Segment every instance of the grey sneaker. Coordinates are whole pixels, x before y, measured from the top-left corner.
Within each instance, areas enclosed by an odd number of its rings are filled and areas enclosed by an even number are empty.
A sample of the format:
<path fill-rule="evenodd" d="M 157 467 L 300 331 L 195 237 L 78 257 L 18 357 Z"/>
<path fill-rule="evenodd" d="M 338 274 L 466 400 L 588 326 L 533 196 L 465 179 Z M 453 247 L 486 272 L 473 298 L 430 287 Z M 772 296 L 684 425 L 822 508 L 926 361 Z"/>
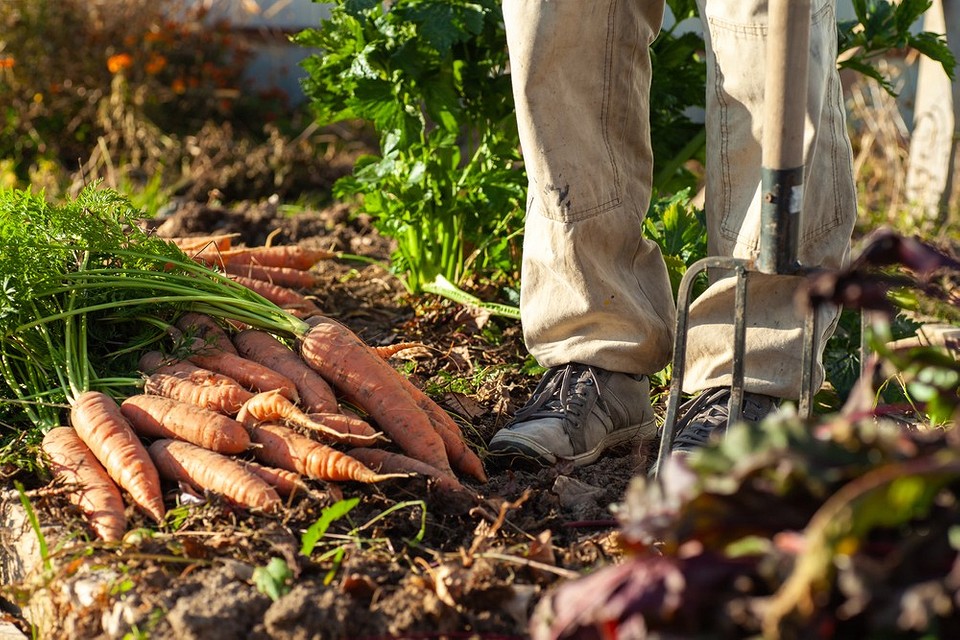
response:
<path fill-rule="evenodd" d="M 567 461 L 578 467 L 595 462 L 606 449 L 636 438 L 653 438 L 656 433 L 655 418 L 649 395 L 649 381 L 646 377 L 608 371 L 583 364 L 572 363 L 550 369 L 536 388 L 527 404 L 515 414 L 513 421 L 494 435 L 488 447 L 493 465 L 507 466 L 511 463 L 533 461 L 545 466 Z"/>
<path fill-rule="evenodd" d="M 671 449 L 674 454 L 687 454 L 698 448 L 702 447 L 725 432 L 728 425 L 730 389 L 725 387 L 707 389 L 680 407 L 676 433 Z M 781 399 L 761 394 L 744 392 L 740 420 L 746 422 L 756 423 L 778 408 Z"/>

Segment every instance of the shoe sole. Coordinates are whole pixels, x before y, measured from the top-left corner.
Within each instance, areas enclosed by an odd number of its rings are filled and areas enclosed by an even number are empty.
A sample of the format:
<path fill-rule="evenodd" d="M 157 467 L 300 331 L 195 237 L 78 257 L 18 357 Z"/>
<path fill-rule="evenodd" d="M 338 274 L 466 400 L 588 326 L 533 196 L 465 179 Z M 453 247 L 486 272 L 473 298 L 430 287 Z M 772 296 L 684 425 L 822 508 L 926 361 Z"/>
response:
<path fill-rule="evenodd" d="M 657 431 L 656 419 L 651 417 L 648 421 L 619 430 L 607 435 L 592 449 L 572 457 L 561 457 L 544 448 L 534 440 L 518 434 L 510 434 L 488 448 L 490 463 L 502 468 L 516 465 L 527 466 L 531 463 L 535 463 L 542 467 L 550 467 L 562 462 L 569 463 L 576 467 L 584 466 L 595 462 L 606 450 L 638 438 L 642 440 L 655 438 Z"/>

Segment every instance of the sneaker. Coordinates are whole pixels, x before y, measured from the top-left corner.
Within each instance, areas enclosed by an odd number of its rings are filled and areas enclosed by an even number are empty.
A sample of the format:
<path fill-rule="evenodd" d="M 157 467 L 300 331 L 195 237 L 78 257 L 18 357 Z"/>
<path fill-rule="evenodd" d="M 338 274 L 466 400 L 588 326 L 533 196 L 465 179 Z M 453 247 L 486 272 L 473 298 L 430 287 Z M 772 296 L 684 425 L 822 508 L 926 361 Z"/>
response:
<path fill-rule="evenodd" d="M 704 446 L 724 433 L 728 425 L 730 389 L 726 387 L 707 389 L 680 407 L 676 434 L 670 451 L 675 454 L 686 454 Z M 740 420 L 753 423 L 759 422 L 779 406 L 780 398 L 754 393 L 744 392 Z"/>
<path fill-rule="evenodd" d="M 573 363 L 550 369 L 536 388 L 527 404 L 515 414 L 513 421 L 494 435 L 488 446 L 492 463 L 505 466 L 513 462 L 534 461 L 547 467 L 564 460 L 580 467 L 595 462 L 606 449 L 636 438 L 654 438 L 656 433 L 655 416 L 650 402 L 648 377 L 608 371 L 583 364 Z"/>

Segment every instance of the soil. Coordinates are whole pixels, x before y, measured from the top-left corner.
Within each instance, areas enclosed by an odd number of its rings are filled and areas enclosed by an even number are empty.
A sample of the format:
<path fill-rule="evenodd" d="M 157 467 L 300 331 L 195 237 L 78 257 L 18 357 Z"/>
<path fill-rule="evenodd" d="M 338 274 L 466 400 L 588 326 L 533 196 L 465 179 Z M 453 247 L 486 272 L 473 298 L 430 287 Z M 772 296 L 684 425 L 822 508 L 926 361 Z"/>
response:
<path fill-rule="evenodd" d="M 181 504 L 159 530 L 131 511 L 132 531 L 122 548 L 85 542 L 83 522 L 61 496 L 40 494 L 32 500 L 43 521 L 63 524 L 53 572 L 40 588 L 24 586 L 20 601 L 41 593 L 47 596 L 47 615 L 33 621 L 43 637 L 187 639 L 280 638 L 526 638 L 530 616 L 538 601 L 559 584 L 620 558 L 617 523 L 610 507 L 622 499 L 631 478 L 646 471 L 654 454 L 651 442 L 643 449 L 637 442 L 614 451 L 587 467 L 501 468 L 487 461 L 488 483 L 465 481 L 469 495 L 451 497 L 417 476 L 372 485 L 311 483 L 312 494 L 294 497 L 280 516 L 266 517 L 232 507 L 212 496 L 198 496 L 173 488 L 168 504 Z M 408 295 L 401 283 L 385 266 L 392 246 L 363 219 L 353 218 L 345 206 L 290 214 L 269 202 L 228 207 L 192 203 L 179 206 L 157 220 L 156 232 L 164 237 L 236 233 L 235 244 L 304 243 L 373 260 L 333 259 L 317 267 L 325 282 L 312 293 L 324 313 L 345 323 L 373 345 L 415 340 L 426 347 L 401 353 L 392 362 L 458 419 L 473 449 L 484 457 L 488 440 L 526 400 L 540 376 L 520 366 L 529 361 L 516 320 L 490 316 L 437 297 Z M 353 498 L 358 502 L 347 514 L 332 520 L 308 553 L 302 550 L 326 515 Z"/>

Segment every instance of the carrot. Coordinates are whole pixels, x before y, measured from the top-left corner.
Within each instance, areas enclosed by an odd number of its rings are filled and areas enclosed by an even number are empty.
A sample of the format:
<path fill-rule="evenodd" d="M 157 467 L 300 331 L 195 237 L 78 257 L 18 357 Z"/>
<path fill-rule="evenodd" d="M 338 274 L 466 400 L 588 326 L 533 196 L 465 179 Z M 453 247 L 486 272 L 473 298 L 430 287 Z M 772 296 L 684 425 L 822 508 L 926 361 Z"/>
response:
<path fill-rule="evenodd" d="M 149 452 L 161 475 L 166 479 L 185 483 L 200 491 L 210 491 L 222 495 L 230 501 L 245 507 L 270 512 L 279 511 L 283 504 L 277 492 L 269 483 L 247 469 L 243 463 L 222 454 L 182 441 L 161 438 L 150 445 Z"/>
<path fill-rule="evenodd" d="M 343 394 L 347 401 L 364 409 L 384 432 L 409 456 L 422 461 L 449 475 L 453 476 L 443 440 L 428 417 L 411 396 L 402 376 L 347 327 L 325 316 L 314 316 L 307 321 L 313 326 L 300 341 L 300 351 L 303 359 Z"/>
<path fill-rule="evenodd" d="M 158 523 L 163 520 L 165 512 L 158 473 L 145 448 L 122 413 L 118 404 L 112 397 L 97 391 L 86 391 L 77 396 L 71 410 L 71 422 L 77 433 L 105 468 L 112 479 L 129 493 L 134 503 Z"/>
<path fill-rule="evenodd" d="M 348 450 L 347 454 L 366 465 L 372 470 L 379 473 L 413 473 L 431 478 L 436 481 L 438 486 L 443 489 L 457 491 L 466 491 L 462 484 L 451 476 L 441 473 L 433 467 L 403 454 L 376 448 L 356 448 Z"/>
<path fill-rule="evenodd" d="M 233 280 L 294 315 L 301 318 L 321 313 L 320 308 L 309 298 L 291 288 L 256 279 L 243 276 L 231 276 Z"/>
<path fill-rule="evenodd" d="M 244 387 L 250 390 L 259 392 L 277 389 L 292 401 L 299 401 L 299 396 L 295 383 L 287 377 L 264 365 L 236 354 L 221 351 L 214 353 L 199 353 L 195 352 L 188 356 L 188 360 L 196 365 L 233 378 Z"/>
<path fill-rule="evenodd" d="M 222 252 L 220 256 L 224 265 L 259 265 L 263 266 L 287 268 L 299 270 L 308 270 L 321 261 L 336 258 L 337 254 L 331 251 L 320 249 L 313 249 L 297 245 L 278 245 L 267 247 L 241 247 Z"/>
<path fill-rule="evenodd" d="M 268 332 L 262 330 L 248 329 L 239 332 L 233 336 L 234 345 L 242 356 L 266 366 L 292 380 L 296 387 L 299 395 L 299 403 L 307 413 L 336 413 L 340 411 L 334 391 L 326 380 L 303 361 L 298 354 Z"/>
<path fill-rule="evenodd" d="M 219 251 L 225 251 L 230 249 L 232 245 L 232 239 L 240 234 L 225 234 L 223 235 L 210 235 L 190 237 L 183 237 L 167 238 L 166 240 L 173 243 L 185 252 L 197 251 L 201 251 L 205 249 L 213 249 Z"/>
<path fill-rule="evenodd" d="M 383 439 L 382 434 L 376 433 L 372 436 L 353 435 L 330 427 L 319 421 L 313 419 L 294 405 L 291 401 L 276 391 L 269 391 L 253 395 L 243 406 L 237 415 L 237 421 L 249 428 L 265 422 L 281 422 L 312 431 L 335 443 L 346 443 L 356 446 L 369 446 Z"/>
<path fill-rule="evenodd" d="M 230 276 L 242 276 L 296 289 L 312 289 L 318 286 L 320 282 L 320 278 L 318 274 L 308 271 L 283 267 L 272 267 L 253 264 L 241 265 L 228 264 L 224 265 L 224 271 Z"/>
<path fill-rule="evenodd" d="M 405 350 L 426 348 L 424 347 L 426 346 L 419 342 L 403 342 L 392 345 L 376 346 L 370 346 L 381 358 L 388 359 Z"/>
<path fill-rule="evenodd" d="M 54 477 L 69 485 L 74 485 L 67 495 L 69 500 L 84 514 L 97 536 L 108 542 L 119 541 L 123 536 L 127 527 L 124 503 L 119 489 L 89 448 L 80 438 L 74 428 L 60 426 L 51 429 L 44 437 L 40 448 L 48 457 Z"/>
<path fill-rule="evenodd" d="M 229 415 L 235 415 L 241 407 L 253 394 L 232 378 L 197 366 L 187 361 L 173 360 L 168 359 L 158 351 L 151 351 L 141 356 L 138 369 L 149 374 L 145 380 L 144 393 L 160 395 L 192 404 L 213 411 Z"/>
<path fill-rule="evenodd" d="M 478 480 L 484 483 L 488 480 L 480 458 L 466 445 L 459 427 L 447 412 L 408 379 L 401 376 L 401 382 L 410 394 L 414 401 L 426 414 L 443 441 L 446 452 L 452 466 Z"/>
<path fill-rule="evenodd" d="M 145 379 L 144 393 L 162 396 L 187 403 L 208 410 L 227 415 L 235 415 L 246 400 L 254 394 L 236 383 L 229 385 L 221 385 L 198 383 L 189 378 L 174 374 L 160 373 L 153 373 Z M 198 367 L 198 371 L 204 371 Z"/>
<path fill-rule="evenodd" d="M 193 337 L 198 338 L 208 345 L 211 351 L 218 350 L 236 354 L 237 352 L 227 333 L 221 325 L 212 317 L 204 314 L 193 312 L 189 312 L 182 315 L 177 321 L 176 326 Z"/>
<path fill-rule="evenodd" d="M 247 470 L 264 480 L 274 488 L 281 497 L 289 497 L 299 492 L 306 494 L 313 494 L 312 490 L 307 485 L 299 474 L 289 470 L 266 466 L 252 461 L 242 462 Z"/>
<path fill-rule="evenodd" d="M 377 474 L 357 460 L 282 425 L 264 424 L 251 429 L 251 440 L 261 446 L 254 448 L 254 456 L 263 463 L 298 473 L 313 479 L 336 482 L 349 481 L 368 483 L 374 483 L 396 477 L 396 474 Z"/>
<path fill-rule="evenodd" d="M 140 394 L 126 398 L 120 405 L 121 411 L 139 435 L 149 438 L 176 438 L 223 454 L 236 454 L 245 451 L 250 445 L 249 435 L 243 425 L 228 416 L 187 403 L 157 395 Z"/>
<path fill-rule="evenodd" d="M 382 440 L 388 440 L 382 432 L 377 431 L 366 421 L 354 415 L 348 415 L 344 413 L 307 413 L 306 415 L 312 420 L 323 424 L 327 427 L 346 435 L 359 436 L 363 438 L 360 442 L 364 442 L 375 439 Z"/>

